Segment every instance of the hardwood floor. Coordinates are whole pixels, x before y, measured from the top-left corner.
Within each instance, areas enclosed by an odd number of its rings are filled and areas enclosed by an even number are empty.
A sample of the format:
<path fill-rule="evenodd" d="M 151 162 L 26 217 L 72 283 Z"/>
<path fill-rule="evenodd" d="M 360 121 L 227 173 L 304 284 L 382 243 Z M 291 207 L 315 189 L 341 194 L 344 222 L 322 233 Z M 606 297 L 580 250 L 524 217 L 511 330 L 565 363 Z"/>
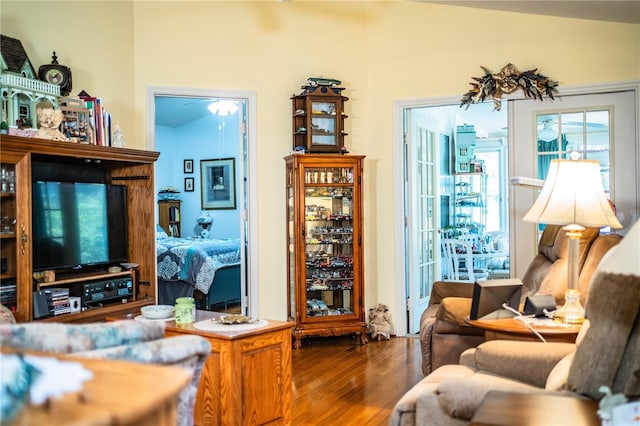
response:
<path fill-rule="evenodd" d="M 403 394 L 422 378 L 420 347 L 418 337 L 394 337 L 387 341 L 372 341 L 366 345 L 360 345 L 358 339 L 347 337 L 313 338 L 303 339 L 303 349 L 294 350 L 292 358 L 293 380 L 293 425 L 387 425 L 393 407 Z"/>

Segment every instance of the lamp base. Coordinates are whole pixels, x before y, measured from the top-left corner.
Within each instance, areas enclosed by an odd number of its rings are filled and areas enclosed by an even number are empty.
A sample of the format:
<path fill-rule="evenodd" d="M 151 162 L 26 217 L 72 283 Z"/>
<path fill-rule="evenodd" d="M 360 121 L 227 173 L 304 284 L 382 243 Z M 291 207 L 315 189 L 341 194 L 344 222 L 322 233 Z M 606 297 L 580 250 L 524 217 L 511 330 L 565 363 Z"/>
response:
<path fill-rule="evenodd" d="M 564 324 L 583 324 L 585 317 L 584 309 L 580 302 L 580 292 L 576 289 L 568 289 L 565 293 L 565 304 L 560 308 L 555 311 L 553 317 L 554 321 L 560 322 Z"/>

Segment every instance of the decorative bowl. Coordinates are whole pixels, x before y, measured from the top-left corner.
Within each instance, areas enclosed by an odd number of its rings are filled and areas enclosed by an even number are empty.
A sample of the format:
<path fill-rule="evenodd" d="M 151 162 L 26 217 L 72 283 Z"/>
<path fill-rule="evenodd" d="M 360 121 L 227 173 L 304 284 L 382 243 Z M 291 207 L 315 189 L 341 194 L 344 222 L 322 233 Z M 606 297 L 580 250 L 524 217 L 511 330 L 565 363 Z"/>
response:
<path fill-rule="evenodd" d="M 175 309 L 174 306 L 168 305 L 153 305 L 149 306 L 145 306 L 141 308 L 141 312 L 144 318 L 149 319 L 164 319 L 169 318 L 174 316 Z"/>

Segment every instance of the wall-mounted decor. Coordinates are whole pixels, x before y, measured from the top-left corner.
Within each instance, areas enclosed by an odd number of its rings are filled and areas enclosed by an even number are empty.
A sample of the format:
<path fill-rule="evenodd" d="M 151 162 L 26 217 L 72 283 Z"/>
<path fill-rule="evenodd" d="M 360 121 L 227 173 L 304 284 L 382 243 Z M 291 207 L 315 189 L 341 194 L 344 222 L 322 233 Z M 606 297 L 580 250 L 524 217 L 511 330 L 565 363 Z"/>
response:
<path fill-rule="evenodd" d="M 188 177 L 184 179 L 184 191 L 187 192 L 194 192 L 194 178 L 192 177 Z"/>
<path fill-rule="evenodd" d="M 493 74 L 487 68 L 480 66 L 486 73 L 481 77 L 471 77 L 475 81 L 470 83 L 473 88 L 463 95 L 460 106 L 466 105 L 467 109 L 470 104 L 482 102 L 487 98 L 493 98 L 494 104 L 494 109 L 498 111 L 501 109 L 501 98 L 503 94 L 509 94 L 519 89 L 523 92 L 526 97 L 543 100 L 544 95 L 554 100 L 554 94 L 559 83 L 537 72 L 537 68 L 535 69 L 520 72 L 513 64 L 509 63 L 501 69 L 499 73 Z"/>
<path fill-rule="evenodd" d="M 184 160 L 184 166 L 183 164 L 184 169 L 184 173 L 193 173 L 193 159 L 188 159 Z"/>
<path fill-rule="evenodd" d="M 202 210 L 221 209 L 236 209 L 235 168 L 235 158 L 226 158 L 223 159 L 200 160 L 201 172 L 201 190 Z"/>

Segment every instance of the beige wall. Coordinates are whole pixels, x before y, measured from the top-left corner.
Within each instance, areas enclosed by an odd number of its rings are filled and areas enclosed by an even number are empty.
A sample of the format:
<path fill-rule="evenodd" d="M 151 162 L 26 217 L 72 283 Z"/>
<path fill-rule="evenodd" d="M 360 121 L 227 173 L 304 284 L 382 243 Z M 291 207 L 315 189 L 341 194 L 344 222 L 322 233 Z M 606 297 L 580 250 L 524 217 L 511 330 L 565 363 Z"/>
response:
<path fill-rule="evenodd" d="M 396 100 L 462 95 L 469 87 L 470 77 L 481 75 L 481 65 L 496 71 L 509 61 L 522 69 L 535 68 L 567 85 L 640 79 L 640 25 L 621 24 L 526 15 L 404 1 L 382 2 L 310 2 L 306 1 L 210 2 L 205 1 L 61 2 L 0 1 L 1 33 L 21 39 L 35 67 L 49 62 L 51 51 L 56 50 L 61 61 L 73 68 L 74 94 L 81 89 L 103 98 L 115 121 L 120 121 L 129 147 L 146 148 L 147 86 L 158 86 L 256 91 L 257 97 L 258 204 L 259 228 L 260 316 L 282 319 L 286 316 L 286 288 L 283 157 L 291 150 L 290 97 L 309 76 L 324 76 L 342 79 L 348 98 L 347 146 L 353 153 L 365 154 L 365 247 L 366 309 L 380 301 L 392 306 L 395 302 L 394 276 L 392 107 Z"/>

